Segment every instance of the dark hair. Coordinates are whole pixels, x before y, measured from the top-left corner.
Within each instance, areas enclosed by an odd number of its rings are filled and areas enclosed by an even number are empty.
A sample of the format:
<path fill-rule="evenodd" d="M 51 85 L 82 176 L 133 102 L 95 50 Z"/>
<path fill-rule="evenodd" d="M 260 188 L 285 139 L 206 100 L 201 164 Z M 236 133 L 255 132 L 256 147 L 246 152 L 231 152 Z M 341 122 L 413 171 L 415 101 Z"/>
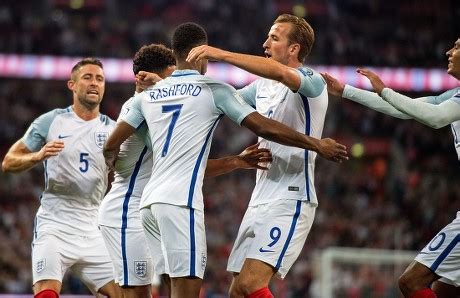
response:
<path fill-rule="evenodd" d="M 298 43 L 300 46 L 299 54 L 298 55 L 298 59 L 300 62 L 304 62 L 305 58 L 310 54 L 315 38 L 313 29 L 307 21 L 303 18 L 288 14 L 281 14 L 273 23 L 288 23 L 292 24 L 288 37 L 290 44 L 294 43 Z"/>
<path fill-rule="evenodd" d="M 195 23 L 190 22 L 188 23 L 184 23 L 175 28 L 174 33 L 172 39 L 172 48 L 177 58 L 185 59 L 191 49 L 195 47 L 200 45 L 207 44 L 208 41 L 206 31 L 199 25 Z"/>
<path fill-rule="evenodd" d="M 92 65 L 96 65 L 103 69 L 103 65 L 101 61 L 100 60 L 96 58 L 88 57 L 89 58 L 84 58 L 78 62 L 74 65 L 71 71 L 71 75 L 72 79 L 74 79 L 73 77 L 74 75 L 82 66 L 90 64 Z"/>
<path fill-rule="evenodd" d="M 175 65 L 175 59 L 172 50 L 161 44 L 151 44 L 142 46 L 136 53 L 133 59 L 133 70 L 134 74 L 138 74 L 140 70 L 141 71 L 153 72 L 157 73 L 162 71 L 168 67 L 168 66 Z"/>

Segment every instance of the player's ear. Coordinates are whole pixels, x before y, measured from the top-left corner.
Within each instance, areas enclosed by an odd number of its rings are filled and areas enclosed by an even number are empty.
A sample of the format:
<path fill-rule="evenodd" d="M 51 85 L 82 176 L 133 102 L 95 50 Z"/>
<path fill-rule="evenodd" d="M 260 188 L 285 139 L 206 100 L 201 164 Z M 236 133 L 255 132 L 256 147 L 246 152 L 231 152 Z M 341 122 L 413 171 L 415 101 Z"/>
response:
<path fill-rule="evenodd" d="M 300 45 L 298 43 L 294 43 L 289 46 L 289 52 L 292 56 L 293 55 L 297 56 L 300 50 Z"/>
<path fill-rule="evenodd" d="M 69 90 L 73 91 L 73 89 L 75 85 L 75 81 L 71 80 L 68 80 L 67 82 L 67 86 Z"/>

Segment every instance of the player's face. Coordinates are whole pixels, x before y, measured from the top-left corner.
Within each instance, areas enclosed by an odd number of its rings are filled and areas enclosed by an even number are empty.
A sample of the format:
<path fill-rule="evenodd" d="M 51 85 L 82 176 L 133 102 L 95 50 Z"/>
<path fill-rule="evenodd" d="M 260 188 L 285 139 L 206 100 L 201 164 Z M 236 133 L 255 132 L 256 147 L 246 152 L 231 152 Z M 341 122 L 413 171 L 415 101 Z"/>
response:
<path fill-rule="evenodd" d="M 459 80 L 460 80 L 460 37 L 455 43 L 453 47 L 449 51 L 445 52 L 448 57 L 448 68 L 447 72 L 454 77 Z"/>
<path fill-rule="evenodd" d="M 263 47 L 265 50 L 265 54 L 267 58 L 273 59 L 283 64 L 287 65 L 289 61 L 290 53 L 289 55 L 290 47 L 289 42 L 288 35 L 291 29 L 291 23 L 275 23 L 271 28 L 268 34 L 267 40 L 264 42 Z"/>
<path fill-rule="evenodd" d="M 83 66 L 75 73 L 74 80 L 71 80 L 69 84 L 76 98 L 82 105 L 90 107 L 94 107 L 100 104 L 102 100 L 104 94 L 105 88 L 105 79 L 103 71 L 99 66 L 90 64 L 88 64 Z"/>

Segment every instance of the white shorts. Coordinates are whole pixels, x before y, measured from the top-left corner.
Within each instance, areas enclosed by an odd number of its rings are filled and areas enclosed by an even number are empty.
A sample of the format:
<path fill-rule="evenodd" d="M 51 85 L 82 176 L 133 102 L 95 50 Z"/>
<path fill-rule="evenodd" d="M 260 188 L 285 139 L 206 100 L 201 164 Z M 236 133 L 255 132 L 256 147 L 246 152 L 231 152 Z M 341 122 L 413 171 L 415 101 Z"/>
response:
<path fill-rule="evenodd" d="M 439 281 L 456 286 L 456 287 L 460 286 L 460 212 L 458 212 L 456 218 L 439 232 L 430 242 L 415 258 L 416 261 L 428 267 L 432 271 L 441 277 Z"/>
<path fill-rule="evenodd" d="M 204 274 L 207 259 L 206 240 L 203 211 L 198 210 L 183 206 L 178 206 L 161 203 L 155 203 L 147 207 L 141 209 L 141 217 L 154 264 L 154 270 L 157 275 L 167 274 L 171 277 L 198 277 L 202 279 Z"/>
<path fill-rule="evenodd" d="M 101 235 L 91 236 L 83 236 L 71 235 L 63 233 L 50 234 L 45 232 L 40 234 L 32 243 L 32 264 L 33 284 L 39 281 L 50 279 L 62 282 L 63 276 L 69 268 L 90 290 L 94 294 L 102 287 L 113 280 L 113 266 Z"/>
<path fill-rule="evenodd" d="M 139 286 L 151 284 L 153 276 L 153 264 L 150 252 L 148 248 L 146 237 L 142 229 L 122 229 L 113 227 L 109 227 L 101 225 L 100 229 L 108 251 L 113 263 L 114 269 L 114 280 L 121 286 Z"/>
<path fill-rule="evenodd" d="M 313 222 L 316 208 L 317 207 L 306 201 L 294 200 L 278 200 L 270 203 L 253 206 L 248 207 L 241 224 L 232 250 L 228 261 L 227 270 L 231 272 L 240 272 L 244 263 L 247 258 L 260 260 L 272 266 L 277 270 L 277 274 L 280 278 L 284 278 L 301 252 Z"/>

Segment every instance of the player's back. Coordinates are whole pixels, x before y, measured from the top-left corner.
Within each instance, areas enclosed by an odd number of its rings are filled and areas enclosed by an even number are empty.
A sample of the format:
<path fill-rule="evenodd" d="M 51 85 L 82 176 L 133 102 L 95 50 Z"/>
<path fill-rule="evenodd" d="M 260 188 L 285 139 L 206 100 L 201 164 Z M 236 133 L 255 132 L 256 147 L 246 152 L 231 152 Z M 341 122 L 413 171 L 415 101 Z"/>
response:
<path fill-rule="evenodd" d="M 143 124 L 140 128 L 121 145 L 119 153 L 114 170 L 114 180 L 109 191 L 104 198 L 99 209 L 99 224 L 101 225 L 120 228 L 125 227 L 141 229 L 142 227 L 139 214 L 140 199 L 144 188 L 151 175 L 152 167 L 152 152 L 150 147 L 148 137 L 147 125 Z M 120 115 L 126 114 L 130 109 L 133 98 L 131 98 L 123 104 Z"/>
<path fill-rule="evenodd" d="M 152 145 L 153 157 L 153 170 L 152 175 L 145 188 L 141 203 L 142 207 L 158 202 L 182 206 L 187 206 L 197 209 L 203 210 L 202 189 L 202 183 L 213 132 L 222 114 L 215 104 L 215 89 L 230 88 L 201 75 L 197 71 L 186 70 L 182 71 L 175 71 L 172 76 L 162 81 L 153 87 L 143 92 L 140 102 L 143 115 L 148 126 Z"/>

